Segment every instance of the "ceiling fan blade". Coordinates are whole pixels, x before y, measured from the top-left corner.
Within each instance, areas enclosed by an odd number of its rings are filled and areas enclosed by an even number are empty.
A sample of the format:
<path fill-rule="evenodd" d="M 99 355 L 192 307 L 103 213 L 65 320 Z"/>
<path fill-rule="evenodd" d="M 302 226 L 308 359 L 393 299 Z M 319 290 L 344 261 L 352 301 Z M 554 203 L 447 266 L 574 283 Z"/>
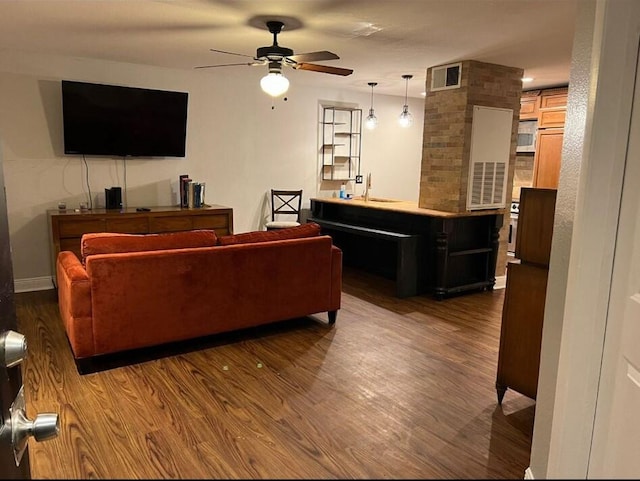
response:
<path fill-rule="evenodd" d="M 237 53 L 222 50 L 214 49 L 209 49 L 210 51 L 214 52 L 227 54 L 240 56 L 249 57 L 253 58 L 251 57 L 253 56 L 249 55 Z"/>
<path fill-rule="evenodd" d="M 241 66 L 251 66 L 262 65 L 262 63 L 260 62 L 251 62 L 247 63 L 239 63 L 225 64 L 209 65 L 199 66 L 193 67 L 196 69 L 210 68 L 217 67 Z"/>
<path fill-rule="evenodd" d="M 339 59 L 339 56 L 331 52 L 327 51 L 319 51 L 307 53 L 297 54 L 289 56 L 288 58 L 296 62 L 310 62 Z"/>
<path fill-rule="evenodd" d="M 307 70 L 319 72 L 332 74 L 336 75 L 347 76 L 353 73 L 353 69 L 348 69 L 329 66 L 315 64 L 309 63 L 298 63 L 292 68 L 296 69 Z"/>

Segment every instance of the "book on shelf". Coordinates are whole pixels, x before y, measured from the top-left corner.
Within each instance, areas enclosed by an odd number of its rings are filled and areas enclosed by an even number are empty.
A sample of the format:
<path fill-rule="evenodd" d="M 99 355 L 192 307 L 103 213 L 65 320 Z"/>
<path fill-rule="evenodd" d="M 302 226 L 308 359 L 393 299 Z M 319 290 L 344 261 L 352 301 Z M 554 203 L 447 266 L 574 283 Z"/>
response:
<path fill-rule="evenodd" d="M 194 202 L 195 204 L 195 184 L 192 180 L 187 183 L 187 208 L 191 208 L 190 209 L 195 207 Z"/>
<path fill-rule="evenodd" d="M 196 182 L 187 175 L 180 175 L 180 208 L 198 208 L 205 207 L 205 188 L 206 184 L 203 182 Z"/>
<path fill-rule="evenodd" d="M 188 193 L 187 183 L 191 181 L 188 174 L 184 174 L 179 176 L 179 184 L 180 208 L 186 208 L 188 203 L 187 195 Z"/>
<path fill-rule="evenodd" d="M 198 208 L 202 207 L 201 202 L 201 184 L 199 183 L 194 183 L 194 196 L 193 207 Z"/>

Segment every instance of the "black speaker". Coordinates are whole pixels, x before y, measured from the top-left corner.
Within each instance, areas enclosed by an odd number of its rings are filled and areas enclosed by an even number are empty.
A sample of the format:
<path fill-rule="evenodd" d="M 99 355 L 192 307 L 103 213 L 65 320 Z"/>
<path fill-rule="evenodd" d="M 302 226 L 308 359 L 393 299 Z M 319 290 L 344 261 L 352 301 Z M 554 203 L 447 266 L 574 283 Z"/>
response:
<path fill-rule="evenodd" d="M 111 188 L 105 188 L 105 195 L 106 209 L 122 209 L 122 192 L 121 187 L 113 187 Z"/>

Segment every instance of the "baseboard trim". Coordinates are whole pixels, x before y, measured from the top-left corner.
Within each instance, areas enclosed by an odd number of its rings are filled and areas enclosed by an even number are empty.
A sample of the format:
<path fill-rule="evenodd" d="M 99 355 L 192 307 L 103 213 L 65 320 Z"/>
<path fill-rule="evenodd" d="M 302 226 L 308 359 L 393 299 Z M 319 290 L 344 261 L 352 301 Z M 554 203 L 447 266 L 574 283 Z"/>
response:
<path fill-rule="evenodd" d="M 497 276 L 495 279 L 494 290 L 497 289 L 502 289 L 506 288 L 506 275 L 502 276 Z"/>
<path fill-rule="evenodd" d="M 47 290 L 53 289 L 54 285 L 51 276 L 45 276 L 41 277 L 22 279 L 14 279 L 14 291 L 18 293 Z"/>
<path fill-rule="evenodd" d="M 527 480 L 533 480 L 535 479 L 533 473 L 531 469 L 531 467 L 527 467 L 526 471 L 525 469 L 524 479 Z"/>

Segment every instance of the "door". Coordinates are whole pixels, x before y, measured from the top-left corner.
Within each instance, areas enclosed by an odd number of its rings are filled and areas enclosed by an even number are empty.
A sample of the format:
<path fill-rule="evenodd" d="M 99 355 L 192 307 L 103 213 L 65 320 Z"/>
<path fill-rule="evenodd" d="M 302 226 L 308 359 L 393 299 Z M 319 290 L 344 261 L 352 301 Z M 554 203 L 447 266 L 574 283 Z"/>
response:
<path fill-rule="evenodd" d="M 9 238 L 4 177 L 1 157 L 0 160 L 0 333 L 17 330 L 17 321 L 14 303 L 13 272 Z M 17 397 L 22 384 L 21 368 L 19 364 L 13 367 L 7 367 L 4 362 L 0 362 L 0 371 L 1 381 L 0 398 L 3 426 L 5 426 L 10 418 L 10 410 L 14 401 Z M 28 452 L 24 453 L 20 466 L 16 466 L 9 430 L 7 431 L 0 446 L 0 474 L 4 479 L 17 478 L 30 478 Z M 0 346 L 0 350 L 5 351 L 4 346 Z"/>
<path fill-rule="evenodd" d="M 640 472 L 640 362 L 640 81 L 636 72 L 636 81 L 628 145 L 613 269 L 612 285 L 610 295 L 604 349 L 594 425 L 591 453 L 588 470 L 588 478 L 640 478 Z"/>
<path fill-rule="evenodd" d="M 4 178 L 0 146 L 0 378 L 0 398 L 2 422 L 0 426 L 0 477 L 4 479 L 30 479 L 30 471 L 27 441 L 32 434 L 38 441 L 48 439 L 57 435 L 59 427 L 57 414 L 39 414 L 33 422 L 26 418 L 20 362 L 25 356 L 27 347 L 23 336 L 17 332 L 17 321 L 14 300 L 13 271 L 9 236 Z"/>

